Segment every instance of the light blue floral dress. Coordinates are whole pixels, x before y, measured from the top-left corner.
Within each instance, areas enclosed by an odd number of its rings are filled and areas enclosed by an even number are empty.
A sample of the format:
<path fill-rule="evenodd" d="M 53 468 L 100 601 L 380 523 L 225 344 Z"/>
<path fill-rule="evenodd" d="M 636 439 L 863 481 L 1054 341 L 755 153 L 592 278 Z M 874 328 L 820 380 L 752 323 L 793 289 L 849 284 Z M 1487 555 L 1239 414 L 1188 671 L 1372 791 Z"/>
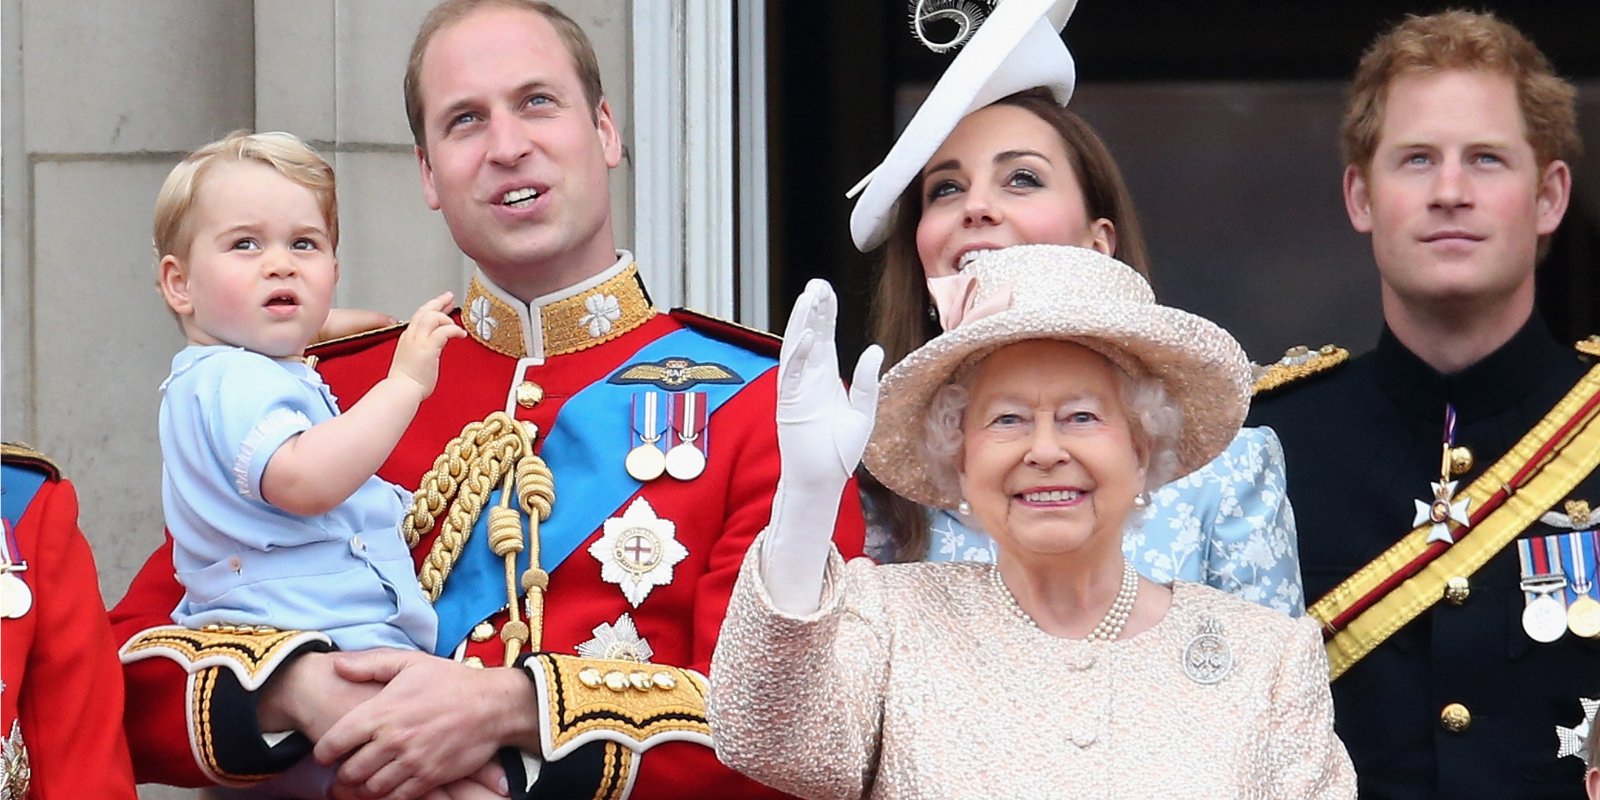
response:
<path fill-rule="evenodd" d="M 1131 527 L 1124 540 L 1124 553 L 1143 576 L 1166 585 L 1175 580 L 1203 583 L 1295 617 L 1304 614 L 1305 606 L 1297 549 L 1294 515 L 1285 491 L 1284 454 L 1278 437 L 1270 428 L 1243 428 L 1222 454 L 1199 469 L 1152 492 L 1142 523 Z M 998 553 L 994 541 L 977 527 L 977 521 L 949 510 L 930 509 L 930 546 L 924 560 L 995 562 Z M 890 560 L 892 549 L 887 530 L 868 509 L 867 553 L 880 562 Z"/>

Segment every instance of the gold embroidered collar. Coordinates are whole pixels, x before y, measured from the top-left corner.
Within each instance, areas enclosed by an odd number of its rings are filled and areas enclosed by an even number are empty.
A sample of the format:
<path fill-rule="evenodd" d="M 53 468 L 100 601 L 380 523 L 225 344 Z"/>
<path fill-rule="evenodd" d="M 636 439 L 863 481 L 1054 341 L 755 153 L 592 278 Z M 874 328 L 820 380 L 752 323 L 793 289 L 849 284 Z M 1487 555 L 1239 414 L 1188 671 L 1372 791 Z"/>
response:
<path fill-rule="evenodd" d="M 576 352 L 610 341 L 638 327 L 658 313 L 649 300 L 630 253 L 622 252 L 617 263 L 598 275 L 575 286 L 524 303 L 491 282 L 480 270 L 471 279 L 462 310 L 462 322 L 468 334 L 496 352 L 515 358 L 546 358 Z"/>

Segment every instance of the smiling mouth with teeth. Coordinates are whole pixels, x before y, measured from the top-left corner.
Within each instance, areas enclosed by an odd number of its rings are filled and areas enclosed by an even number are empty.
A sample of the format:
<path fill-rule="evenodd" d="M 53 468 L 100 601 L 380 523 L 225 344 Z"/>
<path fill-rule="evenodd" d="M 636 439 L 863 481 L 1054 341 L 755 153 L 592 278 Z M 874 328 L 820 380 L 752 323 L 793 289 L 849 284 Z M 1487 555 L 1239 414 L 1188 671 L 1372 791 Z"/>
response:
<path fill-rule="evenodd" d="M 1067 502 L 1078 499 L 1082 495 L 1082 491 L 1066 490 L 1054 490 L 1039 492 L 1026 492 L 1021 495 L 1024 500 L 1028 502 Z"/>
<path fill-rule="evenodd" d="M 504 194 L 501 200 L 502 205 L 518 208 L 525 207 L 540 196 L 540 192 L 532 188 L 525 188 L 510 191 Z"/>
<path fill-rule="evenodd" d="M 987 249 L 980 249 L 966 252 L 961 255 L 957 263 L 957 271 L 963 270 L 971 262 L 977 258 L 992 251 Z"/>

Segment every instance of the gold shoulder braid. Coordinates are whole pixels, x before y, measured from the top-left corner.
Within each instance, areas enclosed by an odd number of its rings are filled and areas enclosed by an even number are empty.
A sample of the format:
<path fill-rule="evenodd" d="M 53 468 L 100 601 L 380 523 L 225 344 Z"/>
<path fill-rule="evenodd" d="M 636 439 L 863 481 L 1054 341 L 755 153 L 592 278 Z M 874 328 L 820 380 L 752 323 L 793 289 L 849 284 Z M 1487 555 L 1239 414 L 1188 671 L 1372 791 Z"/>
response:
<path fill-rule="evenodd" d="M 1280 360 L 1268 365 L 1254 366 L 1255 380 L 1252 393 L 1259 395 L 1271 392 L 1290 384 L 1323 372 L 1345 363 L 1350 357 L 1349 350 L 1329 344 L 1314 351 L 1303 345 L 1290 348 Z"/>
<path fill-rule="evenodd" d="M 414 547 L 435 524 L 440 513 L 448 508 L 436 539 L 417 576 L 429 601 L 436 601 L 496 483 L 503 489 L 499 506 L 489 510 L 489 548 L 505 561 L 509 619 L 499 634 L 506 647 L 505 663 L 510 665 L 524 644 L 535 651 L 541 648 L 543 597 L 549 575 L 539 567 L 538 524 L 549 518 L 554 500 L 553 474 L 542 458 L 534 453 L 535 427 L 517 421 L 504 412 L 495 412 L 483 420 L 469 424 L 450 442 L 423 477 L 402 527 L 408 545 Z M 517 598 L 521 594 L 515 572 L 517 554 L 523 551 L 526 540 L 530 565 L 521 578 L 520 587 L 526 594 L 526 623 L 519 618 Z M 530 522 L 527 539 L 523 538 L 520 513 L 509 506 L 514 493 Z"/>
<path fill-rule="evenodd" d="M 1600 335 L 1592 335 L 1575 343 L 1575 348 L 1581 353 L 1588 356 L 1600 358 Z"/>
<path fill-rule="evenodd" d="M 43 471 L 52 479 L 60 479 L 64 476 L 58 464 L 47 456 L 24 443 L 0 442 L 0 460 L 10 461 L 26 465 L 31 465 Z"/>

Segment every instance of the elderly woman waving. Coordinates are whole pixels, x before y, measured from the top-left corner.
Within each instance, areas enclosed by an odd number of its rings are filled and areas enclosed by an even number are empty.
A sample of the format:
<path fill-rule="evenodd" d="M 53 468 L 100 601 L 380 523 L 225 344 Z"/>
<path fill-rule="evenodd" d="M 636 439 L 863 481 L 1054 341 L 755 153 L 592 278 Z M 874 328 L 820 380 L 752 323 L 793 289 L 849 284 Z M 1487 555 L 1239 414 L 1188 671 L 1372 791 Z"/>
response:
<path fill-rule="evenodd" d="M 1136 574 L 1120 547 L 1140 493 L 1196 468 L 1224 449 L 1241 424 L 1249 397 L 1249 366 L 1233 337 L 1203 318 L 1154 304 L 1148 283 L 1124 264 L 1088 249 L 1034 244 L 987 253 L 970 266 L 957 324 L 904 359 L 885 376 L 872 431 L 878 351 L 863 356 L 849 394 L 839 385 L 833 342 L 834 299 L 826 283 L 813 282 L 795 305 L 781 357 L 778 418 L 783 475 L 771 525 L 749 550 L 713 662 L 710 707 L 718 756 L 749 776 L 802 797 L 1354 797 L 1354 774 L 1333 726 L 1326 663 L 1315 623 L 1288 617 L 1196 583 L 1156 584 Z M 868 468 L 893 490 L 914 501 L 944 508 L 966 505 L 998 542 L 999 562 L 875 565 L 864 559 L 844 563 L 830 545 L 831 510 L 864 448 Z"/>

